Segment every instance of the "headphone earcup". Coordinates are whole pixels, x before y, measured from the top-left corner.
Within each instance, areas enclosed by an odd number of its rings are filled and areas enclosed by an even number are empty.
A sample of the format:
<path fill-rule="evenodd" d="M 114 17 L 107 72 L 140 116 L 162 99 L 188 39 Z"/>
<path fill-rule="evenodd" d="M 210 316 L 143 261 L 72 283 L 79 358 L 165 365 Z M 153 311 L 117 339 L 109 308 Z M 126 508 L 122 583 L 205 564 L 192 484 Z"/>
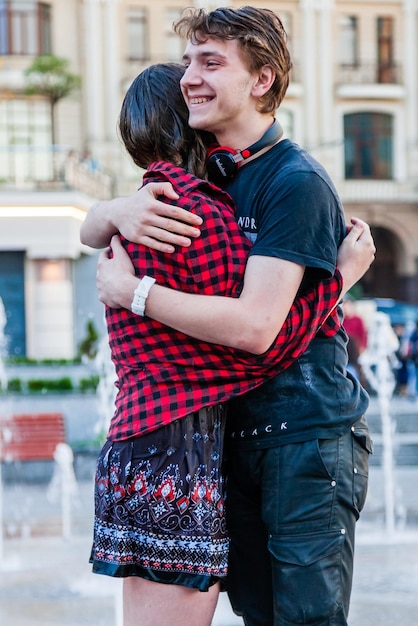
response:
<path fill-rule="evenodd" d="M 238 170 L 238 164 L 234 158 L 236 153 L 233 149 L 223 146 L 216 146 L 208 148 L 207 161 L 206 163 L 207 167 L 209 180 L 217 184 L 220 184 L 234 178 Z"/>
<path fill-rule="evenodd" d="M 228 180 L 233 179 L 237 172 L 241 163 L 263 149 L 276 143 L 283 136 L 283 129 L 275 118 L 272 124 L 259 140 L 244 150 L 234 150 L 228 147 L 216 144 L 209 146 L 207 156 L 207 168 L 209 180 L 220 185 Z"/>

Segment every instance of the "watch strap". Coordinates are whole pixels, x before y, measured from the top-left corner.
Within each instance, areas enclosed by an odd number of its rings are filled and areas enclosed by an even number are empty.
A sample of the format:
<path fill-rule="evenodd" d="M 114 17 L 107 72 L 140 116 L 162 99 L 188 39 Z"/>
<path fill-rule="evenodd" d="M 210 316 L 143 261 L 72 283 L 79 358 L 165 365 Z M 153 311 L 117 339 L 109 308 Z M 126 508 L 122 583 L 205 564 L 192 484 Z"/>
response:
<path fill-rule="evenodd" d="M 141 316 L 145 316 L 145 311 L 146 301 L 150 290 L 154 283 L 156 282 L 155 279 L 148 276 L 144 276 L 141 280 L 139 284 L 134 291 L 133 300 L 131 305 L 131 309 L 134 314 Z"/>

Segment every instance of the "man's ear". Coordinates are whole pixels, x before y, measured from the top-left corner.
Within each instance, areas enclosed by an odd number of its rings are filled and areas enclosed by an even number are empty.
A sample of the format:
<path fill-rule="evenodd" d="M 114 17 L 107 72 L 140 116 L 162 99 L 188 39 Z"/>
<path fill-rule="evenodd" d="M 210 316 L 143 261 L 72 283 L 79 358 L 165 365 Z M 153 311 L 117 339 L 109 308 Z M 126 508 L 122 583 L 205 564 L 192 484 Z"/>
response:
<path fill-rule="evenodd" d="M 269 91 L 274 82 L 275 78 L 275 73 L 271 65 L 266 64 L 262 67 L 257 76 L 253 86 L 252 93 L 253 96 L 258 98 L 262 96 Z"/>

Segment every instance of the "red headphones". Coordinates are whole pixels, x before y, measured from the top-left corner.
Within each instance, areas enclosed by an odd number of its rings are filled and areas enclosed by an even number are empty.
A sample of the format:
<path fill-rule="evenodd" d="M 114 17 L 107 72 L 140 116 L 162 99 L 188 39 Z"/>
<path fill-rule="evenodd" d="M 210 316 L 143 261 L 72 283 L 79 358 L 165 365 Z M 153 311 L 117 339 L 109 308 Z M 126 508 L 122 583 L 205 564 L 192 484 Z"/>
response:
<path fill-rule="evenodd" d="M 217 184 L 225 183 L 234 178 L 242 162 L 268 146 L 275 144 L 280 139 L 283 134 L 283 130 L 276 118 L 273 123 L 258 141 L 247 148 L 242 150 L 234 150 L 228 147 L 216 145 L 208 149 L 207 162 L 206 162 L 209 180 Z"/>

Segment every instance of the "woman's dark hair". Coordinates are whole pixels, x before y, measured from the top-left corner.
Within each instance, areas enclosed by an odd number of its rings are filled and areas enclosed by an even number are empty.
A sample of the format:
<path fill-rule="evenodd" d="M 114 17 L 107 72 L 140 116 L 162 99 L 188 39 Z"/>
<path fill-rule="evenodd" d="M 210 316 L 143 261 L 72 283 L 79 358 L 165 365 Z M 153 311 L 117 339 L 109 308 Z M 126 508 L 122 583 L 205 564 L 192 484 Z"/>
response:
<path fill-rule="evenodd" d="M 185 168 L 190 172 L 202 178 L 206 178 L 206 154 L 208 145 L 215 140 L 211 134 L 193 130 L 188 125 L 189 114 L 179 85 L 184 72 L 184 67 L 177 63 L 151 65 L 136 77 L 129 88 L 123 101 L 119 121 L 119 132 L 126 148 L 136 165 L 146 170 L 152 162 L 163 160 Z"/>

